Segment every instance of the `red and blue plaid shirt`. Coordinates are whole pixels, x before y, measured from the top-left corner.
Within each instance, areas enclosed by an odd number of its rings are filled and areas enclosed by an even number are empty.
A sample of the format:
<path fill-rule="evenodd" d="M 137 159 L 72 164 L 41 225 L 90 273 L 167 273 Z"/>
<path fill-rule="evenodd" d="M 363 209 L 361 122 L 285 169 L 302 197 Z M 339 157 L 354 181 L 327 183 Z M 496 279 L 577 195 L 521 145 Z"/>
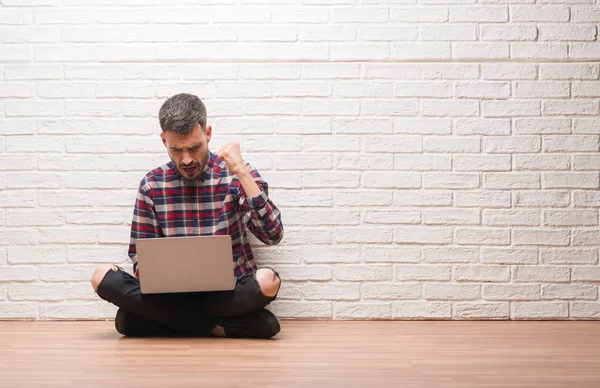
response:
<path fill-rule="evenodd" d="M 255 197 L 246 197 L 243 187 L 235 175 L 227 169 L 225 162 L 210 151 L 208 163 L 195 181 L 185 181 L 172 161 L 147 173 L 140 183 L 135 204 L 131 229 L 131 237 L 128 254 L 132 261 L 135 275 L 139 277 L 136 252 L 136 240 L 144 238 L 224 235 L 231 235 L 235 277 L 240 277 L 257 269 L 246 231 L 252 232 L 260 241 L 270 245 L 276 244 L 283 238 L 283 227 L 279 210 L 268 197 L 268 186 L 256 170 L 248 165 L 251 174 L 261 190 L 261 194 Z"/>

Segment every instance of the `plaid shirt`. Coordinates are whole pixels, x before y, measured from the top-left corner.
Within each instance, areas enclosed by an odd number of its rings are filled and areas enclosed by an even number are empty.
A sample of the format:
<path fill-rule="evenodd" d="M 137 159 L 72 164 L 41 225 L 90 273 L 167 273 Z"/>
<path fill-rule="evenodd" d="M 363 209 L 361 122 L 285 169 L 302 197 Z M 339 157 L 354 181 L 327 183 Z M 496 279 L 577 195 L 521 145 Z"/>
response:
<path fill-rule="evenodd" d="M 225 235 L 231 235 L 235 277 L 240 277 L 257 269 L 247 236 L 246 229 L 253 233 L 257 238 L 266 244 L 273 245 L 278 243 L 283 236 L 283 228 L 279 210 L 268 197 L 268 186 L 256 170 L 250 167 L 250 172 L 263 193 L 255 197 L 246 197 L 242 185 L 235 175 L 227 169 L 225 162 L 210 151 L 208 163 L 198 178 L 190 183 L 184 180 L 172 161 L 151 171 L 141 180 L 135 204 L 131 229 L 131 237 L 128 254 L 132 261 L 135 275 L 139 277 L 136 253 L 136 239 L 144 238 Z"/>

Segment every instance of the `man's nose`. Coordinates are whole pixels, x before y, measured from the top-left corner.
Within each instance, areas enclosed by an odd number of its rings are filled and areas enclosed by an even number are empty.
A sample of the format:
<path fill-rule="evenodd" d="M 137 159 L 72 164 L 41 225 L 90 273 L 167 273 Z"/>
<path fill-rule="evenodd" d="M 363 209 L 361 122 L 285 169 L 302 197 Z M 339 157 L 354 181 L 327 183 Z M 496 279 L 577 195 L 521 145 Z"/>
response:
<path fill-rule="evenodd" d="M 192 164 L 193 162 L 193 160 L 189 154 L 184 154 L 182 161 L 182 164 L 187 165 Z"/>

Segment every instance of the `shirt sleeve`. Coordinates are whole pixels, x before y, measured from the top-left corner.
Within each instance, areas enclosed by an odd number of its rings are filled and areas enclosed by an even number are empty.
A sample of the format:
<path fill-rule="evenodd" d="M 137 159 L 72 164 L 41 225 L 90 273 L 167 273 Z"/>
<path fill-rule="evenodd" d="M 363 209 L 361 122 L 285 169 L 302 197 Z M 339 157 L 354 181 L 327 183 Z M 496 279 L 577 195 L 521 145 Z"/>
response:
<path fill-rule="evenodd" d="M 139 277 L 139 272 L 137 266 L 136 240 L 142 238 L 149 238 L 164 237 L 158 222 L 153 200 L 147 183 L 143 180 L 140 184 L 135 203 L 131 228 L 130 241 L 128 254 L 133 264 L 133 270 L 136 277 Z"/>
<path fill-rule="evenodd" d="M 262 242 L 269 245 L 274 245 L 279 243 L 283 237 L 284 230 L 281 220 L 281 214 L 279 210 L 268 196 L 268 185 L 256 170 L 249 165 L 250 173 L 261 190 L 260 195 L 253 197 L 247 197 L 242 187 L 240 187 L 240 205 L 243 212 L 251 214 L 247 223 L 247 228 Z"/>

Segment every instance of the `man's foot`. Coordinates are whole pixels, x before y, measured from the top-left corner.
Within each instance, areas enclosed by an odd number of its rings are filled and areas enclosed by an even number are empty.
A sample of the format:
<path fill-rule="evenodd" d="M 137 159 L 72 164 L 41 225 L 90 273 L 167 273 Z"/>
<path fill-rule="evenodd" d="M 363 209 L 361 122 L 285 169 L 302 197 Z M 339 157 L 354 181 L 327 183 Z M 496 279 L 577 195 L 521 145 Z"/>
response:
<path fill-rule="evenodd" d="M 267 339 L 272 337 L 280 332 L 280 326 L 276 317 L 269 311 L 263 308 L 262 310 L 255 312 L 239 316 L 220 319 L 219 326 L 223 327 L 226 337 L 231 338 L 256 338 Z"/>
<path fill-rule="evenodd" d="M 176 336 L 176 331 L 166 326 L 144 317 L 119 308 L 115 318 L 115 327 L 118 332 L 124 336 L 135 337 L 167 336 Z"/>

